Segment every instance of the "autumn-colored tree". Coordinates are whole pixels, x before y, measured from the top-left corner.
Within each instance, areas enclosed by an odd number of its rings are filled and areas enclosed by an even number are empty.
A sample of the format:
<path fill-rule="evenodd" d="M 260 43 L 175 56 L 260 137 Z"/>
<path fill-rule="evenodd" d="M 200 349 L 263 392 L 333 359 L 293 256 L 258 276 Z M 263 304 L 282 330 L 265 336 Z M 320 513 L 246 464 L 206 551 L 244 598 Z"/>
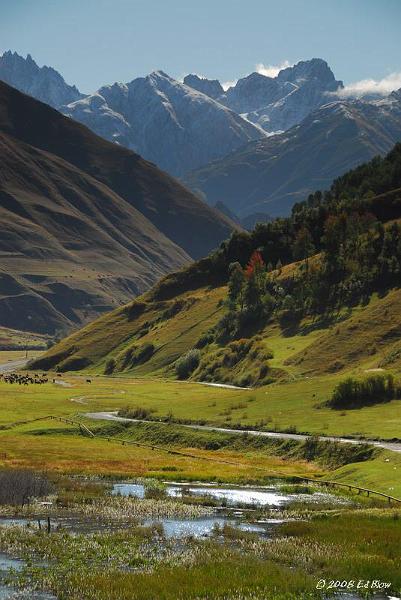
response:
<path fill-rule="evenodd" d="M 250 259 L 246 267 L 245 272 L 248 278 L 253 274 L 257 275 L 257 274 L 265 269 L 265 264 L 261 254 L 259 250 L 255 250 L 252 254 Z"/>

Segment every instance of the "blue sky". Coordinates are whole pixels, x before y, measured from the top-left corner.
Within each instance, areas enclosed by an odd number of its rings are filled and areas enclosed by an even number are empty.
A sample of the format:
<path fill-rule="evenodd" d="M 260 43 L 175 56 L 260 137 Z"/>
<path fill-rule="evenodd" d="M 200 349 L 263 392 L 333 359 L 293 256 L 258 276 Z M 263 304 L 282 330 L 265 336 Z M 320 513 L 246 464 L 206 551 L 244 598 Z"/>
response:
<path fill-rule="evenodd" d="M 10 48 L 24 55 L 29 52 L 40 65 L 47 64 L 58 69 L 69 83 L 75 83 L 84 92 L 91 92 L 103 84 L 129 80 L 160 68 L 177 78 L 191 72 L 226 81 L 232 81 L 257 69 L 267 73 L 274 72 L 270 67 L 313 57 L 326 58 L 337 78 L 350 85 L 363 80 L 374 80 L 361 85 L 385 88 L 401 86 L 401 0 L 96 0 L 0 0 L 0 53 Z"/>

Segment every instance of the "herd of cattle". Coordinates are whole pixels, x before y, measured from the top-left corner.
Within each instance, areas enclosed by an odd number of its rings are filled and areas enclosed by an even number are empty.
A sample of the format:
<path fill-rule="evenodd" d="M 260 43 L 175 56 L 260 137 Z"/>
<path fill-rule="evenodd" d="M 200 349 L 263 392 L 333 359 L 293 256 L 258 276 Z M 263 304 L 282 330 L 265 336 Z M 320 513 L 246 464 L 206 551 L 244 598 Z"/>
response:
<path fill-rule="evenodd" d="M 33 374 L 35 375 L 15 373 L 11 372 L 12 373 L 0 374 L 0 381 L 4 381 L 5 383 L 14 384 L 24 385 L 35 384 L 44 384 L 48 382 L 47 374 Z"/>
<path fill-rule="evenodd" d="M 49 377 L 48 379 L 47 373 L 41 374 L 35 374 L 17 373 L 12 372 L 0 374 L 0 381 L 11 384 L 27 385 L 34 384 L 45 384 L 49 382 Z M 64 383 L 54 378 L 51 380 L 53 384 L 57 382 Z M 93 381 L 90 379 L 85 379 L 86 383 L 90 383 Z M 56 377 L 61 377 L 60 373 Z"/>

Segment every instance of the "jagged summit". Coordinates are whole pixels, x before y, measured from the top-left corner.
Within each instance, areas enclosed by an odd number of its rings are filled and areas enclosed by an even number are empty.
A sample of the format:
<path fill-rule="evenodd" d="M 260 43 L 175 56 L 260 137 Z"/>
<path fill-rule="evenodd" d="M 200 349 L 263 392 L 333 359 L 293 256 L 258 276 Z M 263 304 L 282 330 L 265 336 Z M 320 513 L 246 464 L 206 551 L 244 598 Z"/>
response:
<path fill-rule="evenodd" d="M 240 79 L 225 91 L 221 89 L 217 95 L 219 82 L 211 82 L 189 74 L 184 80 L 187 85 L 191 85 L 196 89 L 202 91 L 270 133 L 284 131 L 299 123 L 311 112 L 328 101 L 328 94 L 332 94 L 343 87 L 343 82 L 336 79 L 327 62 L 320 58 L 312 58 L 281 70 L 276 77 L 270 77 L 258 72 L 254 72 Z"/>
<path fill-rule="evenodd" d="M 101 88 L 91 96 L 63 107 L 63 113 L 83 123 L 105 138 L 122 144 L 142 155 L 173 175 L 180 176 L 192 169 L 228 154 L 250 141 L 264 137 L 263 131 L 234 112 L 211 98 L 207 95 L 176 80 L 163 71 L 157 70 L 144 77 L 139 77 L 126 84 L 116 84 Z"/>
<path fill-rule="evenodd" d="M 277 76 L 277 81 L 282 81 L 295 82 L 304 79 L 310 79 L 314 78 L 319 80 L 321 82 L 331 83 L 336 81 L 333 73 L 327 62 L 320 58 L 313 58 L 306 61 L 301 61 L 294 65 L 281 70 Z M 335 82 L 342 86 L 342 81 Z"/>
<path fill-rule="evenodd" d="M 28 94 L 56 108 L 75 101 L 82 98 L 83 96 L 76 87 L 68 85 L 60 74 L 54 68 L 47 66 L 39 67 L 29 53 L 25 58 L 17 53 L 9 50 L 5 52 L 0 58 L 0 79 L 23 92 Z"/>
<path fill-rule="evenodd" d="M 220 95 L 224 94 L 224 90 L 222 86 L 218 80 L 211 80 L 200 76 L 196 74 L 190 74 L 184 77 L 183 83 L 209 96 L 214 99 L 217 99 Z"/>

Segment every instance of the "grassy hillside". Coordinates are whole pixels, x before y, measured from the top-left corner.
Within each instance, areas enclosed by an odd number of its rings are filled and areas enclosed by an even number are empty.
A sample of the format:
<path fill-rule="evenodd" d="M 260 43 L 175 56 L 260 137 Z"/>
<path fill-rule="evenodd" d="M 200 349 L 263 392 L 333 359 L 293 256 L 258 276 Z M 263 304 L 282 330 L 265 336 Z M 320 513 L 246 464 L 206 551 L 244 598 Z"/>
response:
<path fill-rule="evenodd" d="M 116 363 L 110 374 L 148 376 L 176 377 L 173 365 L 178 358 L 197 345 L 205 367 L 193 372 L 192 379 L 235 383 L 242 366 L 251 372 L 254 367 L 266 363 L 275 380 L 290 381 L 312 375 L 383 368 L 399 371 L 401 367 L 399 309 L 401 298 L 401 289 L 391 290 L 382 297 L 375 294 L 367 304 L 345 309 L 338 314 L 318 319 L 306 318 L 295 326 L 274 320 L 250 333 L 251 344 L 238 364 L 224 364 L 224 356 L 229 349 L 226 345 L 209 339 L 209 333 L 228 309 L 221 303 L 228 293 L 225 285 L 213 288 L 202 288 L 185 292 L 169 300 L 154 300 L 151 294 L 146 294 L 132 303 L 102 317 L 56 345 L 36 364 L 36 368 L 66 371 L 82 368 L 93 373 L 104 373 L 109 360 Z M 206 366 L 220 360 L 222 363 L 214 377 L 205 374 Z M 283 269 L 283 276 L 287 276 L 289 270 Z M 144 356 L 135 360 L 145 350 Z"/>
<path fill-rule="evenodd" d="M 399 438 L 401 353 L 400 343 L 401 259 L 400 199 L 398 175 L 401 150 L 400 145 L 385 159 L 372 163 L 369 170 L 369 191 L 362 197 L 363 178 L 359 171 L 344 180 L 344 196 L 338 183 L 324 200 L 318 193 L 296 208 L 291 218 L 260 225 L 251 234 L 237 233 L 212 255 L 162 280 L 147 293 L 124 307 L 104 316 L 61 342 L 33 363 L 36 369 L 86 372 L 118 381 L 144 379 L 126 398 L 109 398 L 108 408 L 116 410 L 124 408 L 153 420 L 203 423 L 313 434 L 391 438 Z M 394 377 L 396 393 L 359 408 L 339 410 L 328 404 L 335 388 L 348 377 L 369 381 L 380 376 Z M 193 382 L 239 385 L 240 390 L 216 390 L 208 387 L 202 397 Z M 372 188 L 381 194 L 373 197 Z"/>
<path fill-rule="evenodd" d="M 0 131 L 29 145 L 58 157 L 84 172 L 109 189 L 148 219 L 156 228 L 193 258 L 204 256 L 219 244 L 228 235 L 235 225 L 225 215 L 211 208 L 199 200 L 176 180 L 128 149 L 99 137 L 84 126 L 29 96 L 23 94 L 0 81 Z"/>
<path fill-rule="evenodd" d="M 58 329 L 71 329 L 126 301 L 133 296 L 147 289 L 164 274 L 186 263 L 190 258 L 155 228 L 141 213 L 105 186 L 70 164 L 57 157 L 34 148 L 0 132 L 0 220 L 2 235 L 0 242 L 0 324 L 10 328 L 51 334 Z"/>

